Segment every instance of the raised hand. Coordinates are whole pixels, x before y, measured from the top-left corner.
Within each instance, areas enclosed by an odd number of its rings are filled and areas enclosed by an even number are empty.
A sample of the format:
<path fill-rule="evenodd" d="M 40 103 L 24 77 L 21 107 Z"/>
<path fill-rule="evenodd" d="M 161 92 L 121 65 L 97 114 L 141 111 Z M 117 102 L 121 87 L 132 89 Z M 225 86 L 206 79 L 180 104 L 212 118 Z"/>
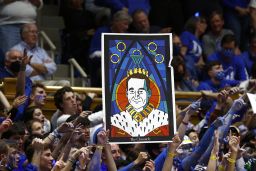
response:
<path fill-rule="evenodd" d="M 146 161 L 145 165 L 142 170 L 145 171 L 155 171 L 155 164 L 153 160 L 148 160 L 150 161 Z"/>
<path fill-rule="evenodd" d="M 58 160 L 55 164 L 51 171 L 60 171 L 65 167 L 66 163 L 64 161 L 60 160 Z"/>
<path fill-rule="evenodd" d="M 221 165 L 226 166 L 227 162 L 227 159 L 230 157 L 231 153 L 232 152 L 227 152 L 229 153 L 224 154 L 222 158 Z"/>
<path fill-rule="evenodd" d="M 148 159 L 148 153 L 144 152 L 140 152 L 137 158 L 134 162 L 135 165 L 138 165 L 144 162 Z"/>
<path fill-rule="evenodd" d="M 42 139 L 38 138 L 34 138 L 32 142 L 32 147 L 36 148 L 35 149 L 35 150 L 42 151 L 44 148 L 44 141 Z"/>
<path fill-rule="evenodd" d="M 93 112 L 90 111 L 85 111 L 81 112 L 77 118 L 73 121 L 72 122 L 74 126 L 78 125 L 81 121 L 82 120 L 87 117 Z"/>
<path fill-rule="evenodd" d="M 240 139 L 240 135 L 239 137 L 235 136 L 232 136 L 231 132 L 230 131 L 229 138 L 230 138 L 229 141 L 229 146 L 230 150 L 234 152 L 238 152 L 238 151 L 240 147 L 239 148 Z"/>
<path fill-rule="evenodd" d="M 1 123 L 0 128 L 0 133 L 2 133 L 8 130 L 13 124 L 12 120 L 9 118 L 9 116 Z"/>
<path fill-rule="evenodd" d="M 62 133 L 71 132 L 74 130 L 74 126 L 73 123 L 69 122 L 65 122 L 63 123 L 56 129 L 58 133 Z"/>
<path fill-rule="evenodd" d="M 217 96 L 217 102 L 216 109 L 220 110 L 224 109 L 228 106 L 227 103 L 228 105 L 228 100 L 230 91 L 228 90 L 223 90 L 219 92 Z"/>
<path fill-rule="evenodd" d="M 72 153 L 71 158 L 75 160 L 82 154 L 83 154 L 82 159 L 87 161 L 88 160 L 89 161 L 90 160 L 89 155 L 91 152 L 92 146 L 86 146 L 88 147 L 83 147 L 79 149 Z"/>
<path fill-rule="evenodd" d="M 27 49 L 24 49 L 23 54 L 23 56 L 21 60 L 21 66 L 25 66 L 24 67 L 28 64 L 30 64 L 31 58 L 34 56 L 32 55 L 28 57 L 27 54 Z"/>
<path fill-rule="evenodd" d="M 88 163 L 89 163 L 90 159 L 89 155 L 90 156 L 92 146 L 86 146 L 88 147 L 83 147 L 79 150 L 80 154 L 78 158 L 80 164 L 80 168 L 85 168 Z"/>
<path fill-rule="evenodd" d="M 79 116 L 80 117 L 84 118 L 89 116 L 92 112 L 93 111 L 82 111 Z"/>
<path fill-rule="evenodd" d="M 23 95 L 21 96 L 19 96 L 15 98 L 12 104 L 13 109 L 14 108 L 18 108 L 18 106 L 19 106 L 26 102 L 27 98 L 27 96 Z"/>
<path fill-rule="evenodd" d="M 218 94 L 217 99 L 217 101 L 221 103 L 226 102 L 227 99 L 229 95 L 229 91 L 227 90 L 223 90 Z"/>
<path fill-rule="evenodd" d="M 74 144 L 75 144 L 82 134 L 81 132 L 82 128 L 81 129 L 82 125 L 78 124 L 80 125 L 77 125 L 77 126 L 73 131 L 70 137 L 69 142 L 69 143 Z"/>
<path fill-rule="evenodd" d="M 169 151 L 172 150 L 170 151 L 175 152 L 178 147 L 181 143 L 181 140 L 178 133 L 176 133 L 172 139 L 172 143 L 171 141 Z"/>
<path fill-rule="evenodd" d="M 102 130 L 97 134 L 98 144 L 101 145 L 105 145 L 108 141 L 109 133 L 109 129 L 108 131 Z"/>
<path fill-rule="evenodd" d="M 244 156 L 246 153 L 247 152 L 244 148 L 246 144 L 243 145 L 243 146 L 239 148 L 237 156 L 238 159 Z"/>

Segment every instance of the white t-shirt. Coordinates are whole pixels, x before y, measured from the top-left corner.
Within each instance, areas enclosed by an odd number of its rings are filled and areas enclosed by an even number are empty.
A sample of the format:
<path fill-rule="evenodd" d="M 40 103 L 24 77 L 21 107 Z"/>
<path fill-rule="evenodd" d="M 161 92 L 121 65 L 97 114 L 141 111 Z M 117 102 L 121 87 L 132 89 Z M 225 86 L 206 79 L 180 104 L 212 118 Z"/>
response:
<path fill-rule="evenodd" d="M 32 4 L 27 0 L 19 0 L 21 1 L 17 1 L 7 4 L 0 4 L 0 25 L 12 24 L 35 23 L 36 18 L 37 14 L 37 7 Z M 40 0 L 40 1 L 42 5 L 42 0 Z"/>

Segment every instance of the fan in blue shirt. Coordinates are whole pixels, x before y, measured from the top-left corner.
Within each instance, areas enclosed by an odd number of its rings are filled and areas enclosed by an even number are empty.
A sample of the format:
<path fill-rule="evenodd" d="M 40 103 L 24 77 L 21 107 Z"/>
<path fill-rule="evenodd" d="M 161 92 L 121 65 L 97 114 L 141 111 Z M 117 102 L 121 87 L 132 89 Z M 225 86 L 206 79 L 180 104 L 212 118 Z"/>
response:
<path fill-rule="evenodd" d="M 184 27 L 184 31 L 180 36 L 180 38 L 182 42 L 183 47 L 182 48 L 184 52 L 185 53 L 181 55 L 183 55 L 185 60 L 186 66 L 191 77 L 192 77 L 197 80 L 200 74 L 200 67 L 203 63 L 202 52 L 202 45 L 199 38 L 205 31 L 207 27 L 206 20 L 202 17 L 196 17 L 192 16 L 194 17 L 189 18 Z"/>
<path fill-rule="evenodd" d="M 208 62 L 213 61 L 219 61 L 223 68 L 225 70 L 230 67 L 232 68 L 232 71 L 227 74 L 225 78 L 226 79 L 232 80 L 243 81 L 248 79 L 248 75 L 243 61 L 241 57 L 242 56 L 235 55 L 234 51 L 236 47 L 236 43 L 234 35 L 230 34 L 228 34 L 224 36 L 221 42 L 221 50 L 214 53 L 208 57 Z"/>
<path fill-rule="evenodd" d="M 212 61 L 206 65 L 206 70 L 209 77 L 209 79 L 205 81 L 200 82 L 199 86 L 197 88 L 198 91 L 203 90 L 209 90 L 213 92 L 217 92 L 221 89 L 231 86 L 236 86 L 240 82 L 236 80 L 229 80 L 225 79 L 225 76 L 229 74 L 232 70 L 232 68 L 228 68 L 228 69 L 224 71 L 222 65 L 217 61 Z"/>

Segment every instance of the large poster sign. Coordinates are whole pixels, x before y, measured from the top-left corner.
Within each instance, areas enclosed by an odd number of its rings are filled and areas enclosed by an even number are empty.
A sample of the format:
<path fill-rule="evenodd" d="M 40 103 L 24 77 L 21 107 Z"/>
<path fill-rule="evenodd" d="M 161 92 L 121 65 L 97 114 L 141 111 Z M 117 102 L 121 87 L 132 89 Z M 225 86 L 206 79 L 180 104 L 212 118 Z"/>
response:
<path fill-rule="evenodd" d="M 103 110 L 105 114 L 105 128 L 110 130 L 110 134 L 109 141 L 115 143 L 161 142 L 166 142 L 171 140 L 176 130 L 175 104 L 174 99 L 173 76 L 171 66 L 170 67 L 172 52 L 172 39 L 171 34 L 102 34 L 103 57 L 102 61 L 103 91 Z"/>

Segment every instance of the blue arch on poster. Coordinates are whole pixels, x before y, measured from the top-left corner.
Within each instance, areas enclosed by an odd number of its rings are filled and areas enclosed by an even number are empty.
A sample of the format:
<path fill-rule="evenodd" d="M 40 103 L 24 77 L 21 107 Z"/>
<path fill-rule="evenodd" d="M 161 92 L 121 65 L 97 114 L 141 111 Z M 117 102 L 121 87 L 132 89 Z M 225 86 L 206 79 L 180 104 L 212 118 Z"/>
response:
<path fill-rule="evenodd" d="M 127 76 L 127 71 L 136 67 L 144 68 L 144 69 L 148 70 L 150 78 L 155 81 L 156 84 L 160 90 L 167 90 L 166 75 L 166 71 L 169 60 L 167 56 L 165 47 L 166 43 L 165 40 L 142 40 L 138 41 L 130 40 L 110 40 L 109 43 L 110 46 L 108 55 L 111 59 L 111 55 L 115 54 L 113 59 L 114 61 L 109 60 L 109 79 L 110 81 L 108 85 L 110 92 L 115 92 L 118 85 L 123 78 Z M 167 107 L 167 99 L 165 91 L 160 91 L 160 103 L 158 109 L 164 111 Z M 139 50 L 143 56 L 142 60 L 137 67 L 131 56 L 134 50 Z M 111 114 L 120 113 L 120 111 L 116 103 L 115 98 L 113 94 L 111 105 L 112 105 L 111 110 Z M 164 61 L 161 63 L 156 63 L 155 57 L 158 53 L 161 58 L 161 54 L 164 58 Z M 150 42 L 154 42 L 149 45 L 157 44 L 157 49 L 155 49 L 153 45 L 153 50 L 149 50 L 148 46 Z M 124 46 L 125 43 L 125 48 Z"/>

